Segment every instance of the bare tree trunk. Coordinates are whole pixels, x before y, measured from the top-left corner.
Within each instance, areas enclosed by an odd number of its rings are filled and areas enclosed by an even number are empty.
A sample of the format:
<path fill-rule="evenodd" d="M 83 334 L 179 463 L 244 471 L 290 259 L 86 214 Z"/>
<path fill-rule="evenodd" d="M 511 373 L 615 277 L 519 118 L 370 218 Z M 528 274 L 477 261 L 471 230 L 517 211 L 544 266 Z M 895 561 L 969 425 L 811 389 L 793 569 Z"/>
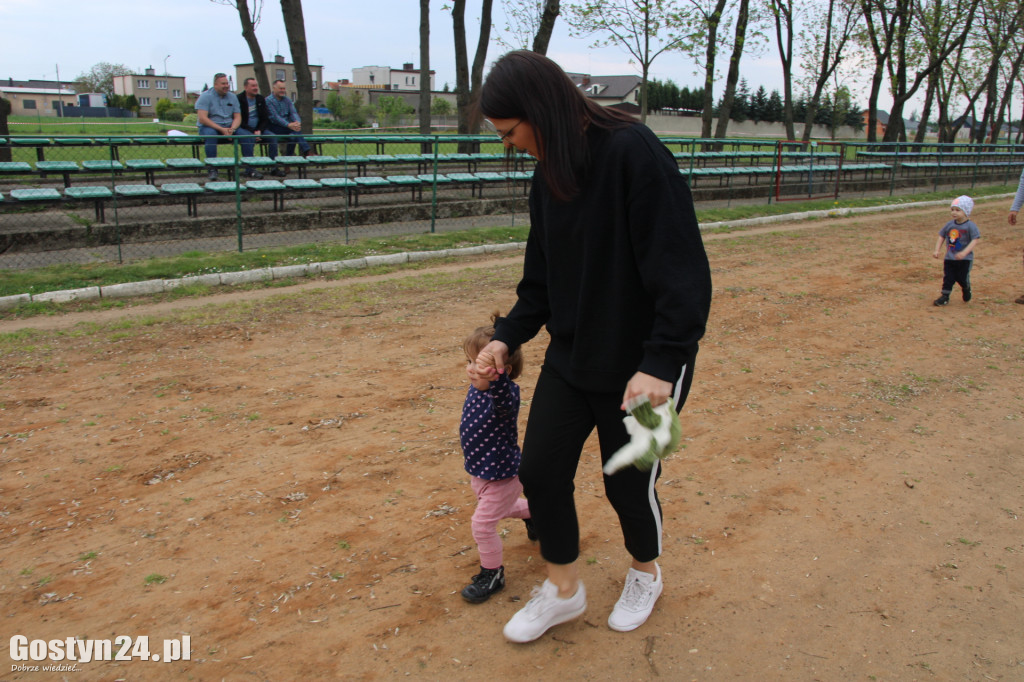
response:
<path fill-rule="evenodd" d="M 918 127 L 915 133 L 914 142 L 920 144 L 924 142 L 927 132 L 927 126 L 934 100 L 937 80 L 940 74 L 940 70 L 936 70 L 928 79 L 928 84 L 926 90 L 926 94 L 921 118 L 918 123 Z"/>
<path fill-rule="evenodd" d="M 431 133 L 431 93 L 430 70 L 430 51 L 429 0 L 420 0 L 420 29 L 419 33 L 420 45 L 420 82 L 419 105 L 419 132 L 425 135 Z M 421 153 L 430 153 L 432 149 L 430 143 L 424 143 Z"/>
<path fill-rule="evenodd" d="M 739 6 L 732 54 L 726 80 L 725 90 L 719 112 L 715 138 L 725 138 L 730 120 L 732 106 L 734 102 L 737 83 L 739 79 L 739 66 L 745 44 L 745 38 L 749 14 L 749 0 L 740 0 Z"/>
<path fill-rule="evenodd" d="M 545 55 L 547 50 L 556 20 L 560 13 L 560 0 L 545 0 L 540 22 L 537 33 L 533 41 L 532 51 L 540 54 Z"/>
<path fill-rule="evenodd" d="M 794 29 L 793 20 L 793 0 L 771 0 L 771 5 L 774 15 L 777 41 L 783 73 L 783 121 L 786 131 L 787 139 L 791 140 L 795 139 L 794 113 L 793 107 L 792 82 L 793 34 Z M 782 33 L 785 25 L 785 35 Z"/>
<path fill-rule="evenodd" d="M 309 65 L 301 0 L 281 0 L 282 13 L 296 76 L 297 99 L 296 107 L 301 120 L 303 134 L 308 134 L 312 133 L 313 111 L 313 100 L 312 77 Z"/>
<path fill-rule="evenodd" d="M 255 31 L 256 23 L 262 8 L 263 0 L 254 0 L 255 14 L 250 12 L 247 0 L 238 0 L 235 4 L 238 11 L 242 29 L 242 34 L 249 48 L 252 57 L 255 74 L 261 93 L 269 95 L 271 91 L 270 82 L 267 74 L 265 62 Z"/>
<path fill-rule="evenodd" d="M 454 0 L 452 7 L 453 28 L 455 41 L 456 75 L 456 84 L 455 88 L 458 117 L 458 125 L 457 129 L 459 134 L 474 134 L 479 132 L 481 122 L 475 114 L 473 104 L 482 80 L 482 73 L 485 60 L 491 25 L 492 0 L 484 0 L 481 10 L 481 20 L 480 35 L 471 73 L 469 68 L 465 26 L 465 0 Z M 473 151 L 474 145 L 460 142 L 459 151 L 463 153 Z"/>
<path fill-rule="evenodd" d="M 714 11 L 711 16 L 707 18 L 707 42 L 705 64 L 705 72 L 704 97 L 702 116 L 702 128 L 701 137 L 706 139 L 711 137 L 714 105 L 713 96 L 714 74 L 715 70 L 714 66 L 717 55 L 717 33 L 721 20 L 722 13 L 726 4 L 726 0 L 718 0 Z"/>

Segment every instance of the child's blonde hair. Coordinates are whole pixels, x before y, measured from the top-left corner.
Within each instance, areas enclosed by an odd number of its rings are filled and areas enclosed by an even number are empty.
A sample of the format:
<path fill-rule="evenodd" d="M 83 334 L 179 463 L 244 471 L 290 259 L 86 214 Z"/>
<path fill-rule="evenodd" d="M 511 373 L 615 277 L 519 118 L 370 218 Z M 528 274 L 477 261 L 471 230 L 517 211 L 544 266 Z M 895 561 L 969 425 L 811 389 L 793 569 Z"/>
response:
<path fill-rule="evenodd" d="M 463 345 L 463 349 L 466 355 L 471 361 L 475 360 L 476 356 L 492 339 L 495 332 L 494 325 L 501 316 L 499 311 L 494 311 L 491 316 L 491 325 L 478 327 L 465 338 Z M 517 348 L 506 361 L 505 366 L 509 379 L 514 380 L 520 376 L 523 370 L 524 360 L 522 348 Z"/>

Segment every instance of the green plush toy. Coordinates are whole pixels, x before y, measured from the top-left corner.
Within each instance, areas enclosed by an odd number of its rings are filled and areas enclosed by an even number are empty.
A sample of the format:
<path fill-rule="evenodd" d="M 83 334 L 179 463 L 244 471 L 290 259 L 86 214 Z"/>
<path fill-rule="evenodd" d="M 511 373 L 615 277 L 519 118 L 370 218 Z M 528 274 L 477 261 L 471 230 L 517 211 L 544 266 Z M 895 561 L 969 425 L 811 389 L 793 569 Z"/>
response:
<path fill-rule="evenodd" d="M 628 414 L 623 419 L 626 430 L 631 436 L 631 440 L 611 457 L 604 467 L 604 473 L 609 476 L 631 464 L 641 471 L 649 471 L 658 459 L 663 459 L 677 448 L 681 439 L 681 429 L 675 409 L 674 402 L 671 398 L 657 407 L 652 407 L 647 396 L 639 396 L 630 400 L 626 405 Z"/>

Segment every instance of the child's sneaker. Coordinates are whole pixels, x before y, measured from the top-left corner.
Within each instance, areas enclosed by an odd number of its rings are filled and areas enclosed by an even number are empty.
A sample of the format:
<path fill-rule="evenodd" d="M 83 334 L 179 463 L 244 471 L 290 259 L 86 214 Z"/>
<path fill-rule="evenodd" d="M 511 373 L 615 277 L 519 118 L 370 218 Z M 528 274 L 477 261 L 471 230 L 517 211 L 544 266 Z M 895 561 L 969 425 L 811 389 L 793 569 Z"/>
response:
<path fill-rule="evenodd" d="M 496 593 L 503 589 L 505 585 L 504 566 L 494 569 L 486 569 L 481 566 L 481 572 L 472 578 L 472 583 L 464 588 L 461 592 L 461 596 L 470 603 L 483 603 Z"/>
<path fill-rule="evenodd" d="M 657 575 L 653 576 L 648 573 L 631 568 L 629 569 L 623 591 L 608 620 L 609 627 L 616 631 L 625 632 L 633 630 L 643 624 L 649 617 L 658 598 L 662 594 L 663 586 L 661 570 L 656 563 Z"/>
<path fill-rule="evenodd" d="M 526 530 L 527 536 L 529 541 L 536 542 L 538 538 L 534 524 L 531 519 L 523 519 Z"/>
<path fill-rule="evenodd" d="M 972 291 L 970 287 L 962 290 L 962 297 L 964 302 L 969 302 L 972 298 Z"/>
<path fill-rule="evenodd" d="M 948 304 L 949 300 L 949 294 L 943 294 L 933 302 L 933 306 L 944 306 Z"/>
<path fill-rule="evenodd" d="M 583 614 L 586 608 L 586 594 L 582 582 L 578 582 L 578 589 L 574 595 L 566 599 L 558 597 L 558 587 L 547 579 L 539 588 L 534 588 L 532 599 L 508 621 L 503 631 L 507 640 L 518 643 L 526 643 L 537 639 L 553 626 L 566 622 Z"/>

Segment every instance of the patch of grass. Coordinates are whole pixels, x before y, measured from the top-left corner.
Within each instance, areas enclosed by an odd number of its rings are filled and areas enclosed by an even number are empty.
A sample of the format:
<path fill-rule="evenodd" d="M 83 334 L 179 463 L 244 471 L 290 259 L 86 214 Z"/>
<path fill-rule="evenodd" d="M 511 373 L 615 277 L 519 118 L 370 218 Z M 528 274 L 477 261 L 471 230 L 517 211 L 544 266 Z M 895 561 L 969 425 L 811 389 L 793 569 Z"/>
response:
<path fill-rule="evenodd" d="M 94 551 L 92 551 L 81 554 L 78 558 L 79 561 L 89 561 L 96 558 L 98 555 L 98 553 Z"/>
<path fill-rule="evenodd" d="M 153 573 L 146 576 L 144 580 L 144 585 L 149 586 L 157 584 L 161 584 L 165 583 L 168 579 L 167 577 L 161 574 Z"/>

